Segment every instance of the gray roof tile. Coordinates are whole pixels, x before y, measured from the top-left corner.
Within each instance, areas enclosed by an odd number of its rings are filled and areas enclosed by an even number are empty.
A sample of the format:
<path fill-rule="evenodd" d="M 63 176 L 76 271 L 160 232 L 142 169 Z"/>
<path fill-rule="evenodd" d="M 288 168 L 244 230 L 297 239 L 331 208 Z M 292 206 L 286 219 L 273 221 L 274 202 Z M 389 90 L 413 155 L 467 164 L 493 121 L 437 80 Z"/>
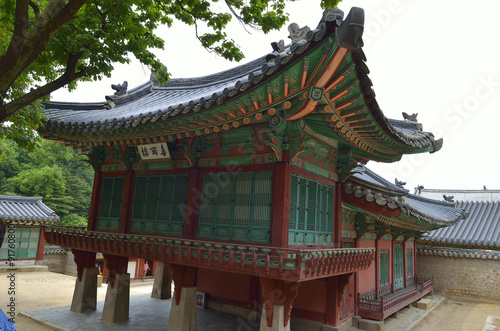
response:
<path fill-rule="evenodd" d="M 4 221 L 33 222 L 55 222 L 59 221 L 59 216 L 55 214 L 55 212 L 42 203 L 42 197 L 26 197 L 4 196 L 0 196 L 0 218 Z"/>

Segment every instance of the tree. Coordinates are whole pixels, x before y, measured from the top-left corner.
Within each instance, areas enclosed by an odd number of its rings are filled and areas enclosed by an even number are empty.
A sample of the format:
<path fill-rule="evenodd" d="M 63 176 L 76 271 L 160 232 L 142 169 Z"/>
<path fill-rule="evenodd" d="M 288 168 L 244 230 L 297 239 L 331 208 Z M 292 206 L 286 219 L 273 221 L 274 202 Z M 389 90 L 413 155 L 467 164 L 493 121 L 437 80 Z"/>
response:
<path fill-rule="evenodd" d="M 88 163 L 81 161 L 87 157 L 61 144 L 49 141 L 42 141 L 42 147 L 29 153 L 12 142 L 4 139 L 0 139 L 0 145 L 6 145 L 9 151 L 0 164 L 0 195 L 42 196 L 44 202 L 60 216 L 64 217 L 68 213 L 75 214 L 87 220 L 93 181 L 94 171 Z"/>
<path fill-rule="evenodd" d="M 114 63 L 128 63 L 132 55 L 157 73 L 159 82 L 168 81 L 168 72 L 150 49 L 163 49 L 164 42 L 153 31 L 161 25 L 171 26 L 175 19 L 194 26 L 196 36 L 205 48 L 231 60 L 240 60 L 244 56 L 232 40 L 225 33 L 226 25 L 234 17 L 244 24 L 254 27 L 259 27 L 265 32 L 279 28 L 286 23 L 288 16 L 285 12 L 285 2 L 294 0 L 224 0 L 225 9 L 221 10 L 217 0 L 178 0 L 174 1 L 152 0 L 3 0 L 0 5 L 0 89 L 0 123 L 9 120 L 12 126 L 0 126 L 0 137 L 7 136 L 13 139 L 20 145 L 31 149 L 38 144 L 37 136 L 32 132 L 42 124 L 41 100 L 47 100 L 49 93 L 64 86 L 74 89 L 78 80 L 93 81 L 110 76 Z M 323 6 L 335 7 L 340 0 L 323 0 Z"/>

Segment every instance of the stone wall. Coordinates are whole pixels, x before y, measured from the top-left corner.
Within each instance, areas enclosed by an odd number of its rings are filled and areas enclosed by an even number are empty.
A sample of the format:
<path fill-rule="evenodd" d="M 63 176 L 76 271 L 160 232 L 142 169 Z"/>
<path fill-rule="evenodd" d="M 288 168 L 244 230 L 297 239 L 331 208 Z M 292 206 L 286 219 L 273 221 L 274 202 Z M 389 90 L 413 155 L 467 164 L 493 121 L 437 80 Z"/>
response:
<path fill-rule="evenodd" d="M 494 251 L 474 250 L 447 248 L 437 248 L 425 246 L 419 246 L 417 250 L 417 274 L 421 277 L 434 277 L 434 290 L 448 296 L 459 296 L 474 299 L 493 301 L 500 301 L 500 252 Z"/>
<path fill-rule="evenodd" d="M 69 251 L 64 250 L 60 248 L 56 248 L 54 247 L 49 250 L 45 250 L 43 259 L 40 264 L 40 261 L 38 264 L 47 266 L 50 272 L 60 273 L 72 276 L 76 276 L 77 274 L 76 265 L 74 261 L 74 255 Z"/>

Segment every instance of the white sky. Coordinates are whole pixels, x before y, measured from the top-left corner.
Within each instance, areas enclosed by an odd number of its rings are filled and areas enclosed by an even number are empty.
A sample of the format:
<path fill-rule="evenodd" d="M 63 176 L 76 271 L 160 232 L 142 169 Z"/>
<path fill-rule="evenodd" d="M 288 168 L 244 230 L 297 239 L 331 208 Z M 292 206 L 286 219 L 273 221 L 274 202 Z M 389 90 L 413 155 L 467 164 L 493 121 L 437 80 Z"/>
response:
<path fill-rule="evenodd" d="M 445 139 L 443 147 L 438 153 L 407 156 L 395 164 L 367 163 L 369 167 L 390 181 L 396 178 L 407 182 L 406 188 L 412 190 L 418 183 L 428 188 L 453 189 L 482 189 L 484 184 L 489 189 L 500 189 L 500 176 L 497 172 L 500 164 L 500 134 L 500 43 L 498 17 L 500 10 L 500 2 L 488 0 L 467 1 L 463 0 L 379 0 L 345 0 L 338 6 L 347 14 L 354 5 L 365 10 L 364 50 L 379 105 L 388 118 L 403 119 L 401 112 L 416 113 L 425 130 Z M 158 32 L 166 41 L 166 50 L 155 52 L 169 69 L 174 78 L 196 77 L 218 72 L 239 65 L 218 57 L 204 50 L 194 36 L 194 30 L 178 22 L 173 28 Z M 304 0 L 287 5 L 291 20 L 281 30 L 267 35 L 251 29 L 249 35 L 236 22 L 227 33 L 238 43 L 246 56 L 242 63 L 250 61 L 271 51 L 270 42 L 282 40 L 289 41 L 287 27 L 293 22 L 315 28 L 322 15 L 318 0 Z M 75 92 L 70 93 L 62 89 L 52 94 L 52 100 L 80 102 L 103 101 L 105 95 L 113 94 L 110 84 L 121 84 L 126 79 L 130 89 L 149 80 L 149 70 L 138 63 L 127 65 L 117 65 L 111 79 L 80 84 Z"/>

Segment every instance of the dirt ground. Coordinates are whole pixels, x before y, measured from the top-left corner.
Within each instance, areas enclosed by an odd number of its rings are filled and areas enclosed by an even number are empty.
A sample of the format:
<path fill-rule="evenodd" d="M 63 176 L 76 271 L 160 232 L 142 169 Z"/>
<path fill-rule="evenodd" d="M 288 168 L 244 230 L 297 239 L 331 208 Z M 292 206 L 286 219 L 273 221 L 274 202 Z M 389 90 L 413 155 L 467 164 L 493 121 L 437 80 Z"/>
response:
<path fill-rule="evenodd" d="M 24 316 L 19 316 L 19 312 L 28 311 L 61 306 L 69 306 L 71 304 L 76 277 L 49 272 L 22 272 L 16 274 L 15 281 L 15 309 L 16 315 L 15 320 L 15 324 L 18 331 L 47 331 L 52 330 L 39 324 Z M 0 273 L 0 308 L 6 313 L 6 306 L 12 296 L 8 294 L 9 282 L 8 273 Z M 152 280 L 138 285 L 131 286 L 131 295 L 138 294 L 151 293 L 152 285 Z M 103 287 L 98 288 L 97 301 L 105 300 L 106 288 L 107 285 L 103 284 Z"/>
<path fill-rule="evenodd" d="M 70 306 L 75 283 L 75 277 L 48 272 L 16 273 L 15 285 L 16 291 L 15 295 L 16 309 L 16 328 L 20 331 L 48 331 L 51 330 L 25 317 L 19 316 L 19 312 L 62 306 Z M 470 302 L 459 299 L 445 299 L 439 306 L 428 314 L 413 330 L 418 331 L 482 331 L 488 316 L 500 316 L 500 304 Z M 0 308 L 5 312 L 11 296 L 8 292 L 9 284 L 8 274 L 0 272 Z M 131 295 L 151 293 L 152 281 L 142 283 L 136 281 L 131 287 Z M 106 292 L 106 284 L 98 290 L 98 301 L 104 300 Z"/>
<path fill-rule="evenodd" d="M 473 302 L 457 298 L 445 298 L 437 308 L 432 311 L 411 330 L 416 331 L 428 331 L 432 330 L 441 331 L 483 331 L 487 317 L 490 316 L 496 316 L 500 317 L 500 304 Z M 500 325 L 498 325 L 496 330 L 500 330 Z"/>

